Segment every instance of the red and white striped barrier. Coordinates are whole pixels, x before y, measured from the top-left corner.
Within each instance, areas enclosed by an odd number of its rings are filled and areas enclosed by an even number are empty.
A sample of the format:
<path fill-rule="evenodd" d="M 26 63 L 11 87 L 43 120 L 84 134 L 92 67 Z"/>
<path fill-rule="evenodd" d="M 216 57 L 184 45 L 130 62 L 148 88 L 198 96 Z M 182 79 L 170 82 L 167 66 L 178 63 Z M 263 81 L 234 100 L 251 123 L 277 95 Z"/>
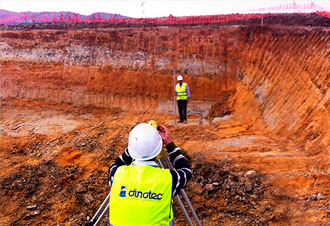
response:
<path fill-rule="evenodd" d="M 307 13 L 315 13 L 324 17 L 330 18 L 330 4 L 328 10 L 312 2 L 308 4 L 297 4 L 295 3 L 278 6 L 280 5 L 269 6 L 271 7 L 259 8 L 254 10 L 250 10 L 246 13 L 240 14 L 223 14 L 217 15 L 195 16 L 187 16 L 175 17 L 171 15 L 167 17 L 149 18 L 131 18 L 117 14 L 101 13 L 95 13 L 88 16 L 70 12 L 25 12 L 17 13 L 4 10 L 0 10 L 0 24 L 27 23 L 41 23 L 45 22 L 52 23 L 116 23 L 140 23 L 145 22 L 162 25 L 183 24 L 192 24 L 215 23 L 242 20 L 265 17 L 273 15 L 277 15 L 285 13 L 292 13 L 296 14 Z"/>

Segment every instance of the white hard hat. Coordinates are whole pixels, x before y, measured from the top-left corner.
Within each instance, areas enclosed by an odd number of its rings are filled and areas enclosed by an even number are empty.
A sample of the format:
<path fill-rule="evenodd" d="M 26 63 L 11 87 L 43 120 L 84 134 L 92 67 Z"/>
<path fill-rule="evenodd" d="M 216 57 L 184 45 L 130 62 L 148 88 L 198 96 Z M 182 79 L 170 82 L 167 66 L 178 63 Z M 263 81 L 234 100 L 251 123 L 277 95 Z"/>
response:
<path fill-rule="evenodd" d="M 132 158 L 136 160 L 149 160 L 155 157 L 161 152 L 163 143 L 162 139 L 157 130 L 157 129 L 150 125 L 145 123 L 141 123 L 133 128 L 129 135 L 128 147 L 128 151 Z"/>
<path fill-rule="evenodd" d="M 177 80 L 178 81 L 182 81 L 183 79 L 182 75 L 178 75 Z"/>

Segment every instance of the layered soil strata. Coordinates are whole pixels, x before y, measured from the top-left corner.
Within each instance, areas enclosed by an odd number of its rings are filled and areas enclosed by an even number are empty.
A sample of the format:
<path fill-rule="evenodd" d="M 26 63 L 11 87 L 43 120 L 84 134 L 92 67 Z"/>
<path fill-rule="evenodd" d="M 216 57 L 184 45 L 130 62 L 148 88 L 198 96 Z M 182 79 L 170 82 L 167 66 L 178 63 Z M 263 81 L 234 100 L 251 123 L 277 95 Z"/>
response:
<path fill-rule="evenodd" d="M 94 213 L 108 192 L 106 171 L 108 166 L 126 146 L 129 131 L 137 123 L 154 119 L 170 128 L 177 144 L 184 148 L 191 157 L 194 176 L 188 187 L 187 192 L 204 225 L 270 225 L 327 224 L 330 214 L 329 205 L 330 83 L 330 30 L 324 27 L 246 26 L 204 26 L 188 27 L 128 27 L 116 28 L 0 31 L 0 98 L 1 102 L 0 121 L 0 156 L 3 160 L 0 169 L 1 203 L 7 203 L 10 208 L 0 207 L 0 225 L 46 225 L 50 224 L 79 225 Z M 173 126 L 173 73 L 174 67 L 176 75 L 181 73 L 189 85 L 192 97 L 189 107 L 188 126 Z M 175 203 L 176 225 L 186 225 L 179 208 Z M 202 125 L 199 117 L 208 119 Z"/>

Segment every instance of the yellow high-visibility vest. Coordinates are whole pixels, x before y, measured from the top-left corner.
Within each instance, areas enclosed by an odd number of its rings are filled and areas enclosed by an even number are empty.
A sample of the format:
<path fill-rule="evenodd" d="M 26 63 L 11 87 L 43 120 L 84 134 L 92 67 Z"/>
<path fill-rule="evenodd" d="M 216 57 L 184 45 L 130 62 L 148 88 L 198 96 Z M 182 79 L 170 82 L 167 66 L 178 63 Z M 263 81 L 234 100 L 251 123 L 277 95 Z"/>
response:
<path fill-rule="evenodd" d="M 110 201 L 110 224 L 116 226 L 168 226 L 173 217 L 173 212 L 171 204 L 172 181 L 172 177 L 168 169 L 156 168 L 152 166 L 130 165 L 128 166 L 122 166 L 118 168 L 115 174 L 111 190 Z"/>
<path fill-rule="evenodd" d="M 181 88 L 179 82 L 176 86 L 177 98 L 177 100 L 187 100 L 186 85 L 187 85 L 184 81 L 182 85 Z"/>

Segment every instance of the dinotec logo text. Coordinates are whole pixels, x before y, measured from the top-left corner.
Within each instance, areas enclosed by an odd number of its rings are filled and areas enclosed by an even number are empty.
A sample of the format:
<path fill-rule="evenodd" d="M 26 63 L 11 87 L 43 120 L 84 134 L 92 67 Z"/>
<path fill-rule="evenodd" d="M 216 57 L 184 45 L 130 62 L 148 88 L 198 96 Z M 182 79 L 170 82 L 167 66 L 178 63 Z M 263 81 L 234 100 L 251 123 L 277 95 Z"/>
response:
<path fill-rule="evenodd" d="M 126 194 L 128 192 L 128 196 L 134 198 L 146 199 L 157 200 L 161 200 L 163 195 L 162 193 L 153 193 L 151 190 L 147 192 L 138 191 L 137 189 L 132 190 L 128 191 L 127 192 L 127 187 L 125 186 L 121 186 L 121 192 L 120 190 L 119 196 L 124 198 L 127 197 Z"/>

